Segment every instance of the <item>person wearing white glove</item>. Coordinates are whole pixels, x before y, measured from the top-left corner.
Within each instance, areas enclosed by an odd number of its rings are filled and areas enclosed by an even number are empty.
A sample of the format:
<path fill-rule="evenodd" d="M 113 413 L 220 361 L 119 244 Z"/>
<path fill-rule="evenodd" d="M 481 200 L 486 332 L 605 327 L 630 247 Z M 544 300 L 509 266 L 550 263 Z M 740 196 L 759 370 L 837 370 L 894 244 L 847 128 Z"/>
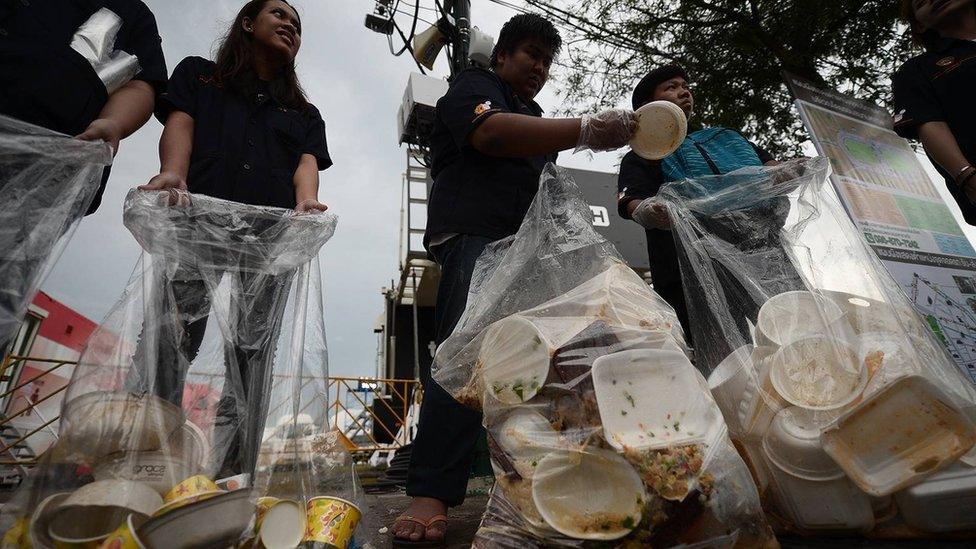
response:
<path fill-rule="evenodd" d="M 476 259 L 489 243 L 516 233 L 538 189 L 540 176 L 546 164 L 555 161 L 558 151 L 575 150 L 606 151 L 626 145 L 636 130 L 636 115 L 629 109 L 613 109 L 577 118 L 542 118 L 542 109 L 534 100 L 548 79 L 550 66 L 561 46 L 561 37 L 551 22 L 536 14 L 517 14 L 501 28 L 489 68 L 469 67 L 454 76 L 446 93 L 438 102 L 429 141 L 432 187 L 428 202 L 425 246 L 442 269 L 435 312 L 436 344 L 448 338 L 464 309 Z M 392 524 L 393 547 L 443 543 L 448 528 L 447 509 L 463 502 L 474 447 L 484 435 L 480 413 L 463 407 L 437 384 L 430 381 L 429 363 L 420 365 L 425 391 L 406 487 L 412 503 Z"/>
<path fill-rule="evenodd" d="M 692 335 L 673 235 L 671 222 L 666 205 L 656 197 L 660 188 L 669 182 L 702 176 L 724 174 L 746 166 L 770 165 L 777 163 L 771 155 L 746 139 L 738 132 L 732 129 L 711 127 L 691 131 L 678 149 L 660 161 L 645 160 L 631 151 L 622 158 L 618 180 L 618 213 L 625 219 L 630 218 L 645 228 L 650 268 L 655 291 L 673 307 L 684 328 L 688 342 L 692 343 Z M 648 102 L 659 100 L 669 101 L 681 108 L 688 120 L 692 121 L 695 102 L 689 83 L 690 79 L 686 71 L 678 65 L 666 65 L 650 71 L 635 88 L 631 102 L 635 110 Z"/>

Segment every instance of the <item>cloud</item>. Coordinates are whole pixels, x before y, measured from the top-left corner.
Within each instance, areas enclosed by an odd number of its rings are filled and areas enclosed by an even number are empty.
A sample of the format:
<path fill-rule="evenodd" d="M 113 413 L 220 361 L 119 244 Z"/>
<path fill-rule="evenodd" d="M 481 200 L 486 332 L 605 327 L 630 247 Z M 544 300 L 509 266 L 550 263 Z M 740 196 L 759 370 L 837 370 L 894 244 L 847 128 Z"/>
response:
<path fill-rule="evenodd" d="M 307 0 L 297 2 L 303 21 L 303 44 L 298 63 L 302 83 L 326 121 L 329 145 L 335 165 L 321 175 L 320 197 L 340 219 L 335 238 L 326 245 L 321 257 L 326 303 L 326 320 L 332 373 L 350 375 L 369 375 L 374 371 L 376 344 L 373 325 L 384 306 L 379 290 L 397 276 L 397 245 L 402 175 L 406 164 L 406 152 L 397 145 L 395 118 L 409 73 L 417 70 L 408 54 L 396 58 L 390 54 L 386 38 L 363 27 L 364 15 L 372 9 L 372 1 Z M 123 142 L 100 211 L 85 219 L 43 289 L 92 319 L 100 320 L 118 298 L 141 251 L 121 222 L 121 206 L 127 189 L 145 182 L 158 172 L 157 146 L 162 127 L 154 120 Z M 186 55 L 209 56 L 217 37 L 222 35 L 242 1 L 148 0 L 147 4 L 155 13 L 170 71 Z M 474 2 L 471 20 L 483 31 L 497 38 L 501 26 L 514 12 L 489 2 Z M 560 165 L 613 172 L 620 153 L 562 155 Z M 537 99 L 549 113 L 559 109 L 554 86 L 548 86 Z M 434 73 L 442 78 L 448 72 L 442 56 Z"/>

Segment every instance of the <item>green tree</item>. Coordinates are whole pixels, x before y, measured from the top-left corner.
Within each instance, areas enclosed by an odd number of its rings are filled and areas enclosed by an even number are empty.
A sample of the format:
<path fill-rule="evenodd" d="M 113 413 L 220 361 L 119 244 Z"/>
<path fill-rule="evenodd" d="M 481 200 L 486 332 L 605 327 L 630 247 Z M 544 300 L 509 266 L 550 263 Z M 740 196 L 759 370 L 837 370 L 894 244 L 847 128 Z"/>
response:
<path fill-rule="evenodd" d="M 789 71 L 819 84 L 884 106 L 890 101 L 890 77 L 900 64 L 913 54 L 906 27 L 897 20 L 899 3 L 893 0 L 582 0 L 557 4 L 526 0 L 528 4 L 552 17 L 571 34 L 557 73 L 560 92 L 573 112 L 614 105 L 623 97 L 629 98 L 635 83 L 651 68 L 670 61 L 681 63 L 690 72 L 696 103 L 695 123 L 738 128 L 775 154 L 795 154 L 806 136 L 782 79 L 782 71 Z"/>

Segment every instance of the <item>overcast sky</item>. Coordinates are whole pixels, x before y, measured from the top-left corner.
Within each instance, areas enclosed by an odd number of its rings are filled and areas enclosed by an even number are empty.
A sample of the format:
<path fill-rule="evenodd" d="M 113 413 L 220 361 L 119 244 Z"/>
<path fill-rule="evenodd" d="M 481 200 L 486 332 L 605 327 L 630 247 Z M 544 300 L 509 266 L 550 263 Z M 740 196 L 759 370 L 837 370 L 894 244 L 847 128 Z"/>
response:
<path fill-rule="evenodd" d="M 325 246 L 321 261 L 325 282 L 326 324 L 329 341 L 331 373 L 342 375 L 371 375 L 375 371 L 376 339 L 371 330 L 384 307 L 380 289 L 397 276 L 397 247 L 401 177 L 406 163 L 405 150 L 397 146 L 395 118 L 409 73 L 417 69 L 408 56 L 392 57 L 385 37 L 367 30 L 363 24 L 365 14 L 373 9 L 374 0 L 293 0 L 303 19 L 303 44 L 298 60 L 300 78 L 313 103 L 319 108 L 325 121 L 330 151 L 335 165 L 321 175 L 320 197 L 340 219 L 335 237 Z M 141 250 L 121 223 L 121 205 L 128 188 L 144 183 L 158 172 L 157 146 L 162 127 L 155 119 L 122 143 L 100 211 L 85 219 L 42 290 L 98 322 L 118 298 Z M 183 58 L 190 55 L 210 56 L 216 37 L 223 33 L 243 2 L 235 0 L 145 0 L 156 16 L 169 71 Z M 494 37 L 513 11 L 485 0 L 473 1 L 472 23 Z M 560 165 L 615 172 L 618 153 L 560 155 Z M 547 111 L 557 109 L 555 85 L 551 84 L 536 98 Z M 448 73 L 442 60 L 433 72 L 442 77 Z M 966 227 L 971 240 L 976 240 L 976 232 Z M 941 180 L 936 186 L 945 194 Z"/>

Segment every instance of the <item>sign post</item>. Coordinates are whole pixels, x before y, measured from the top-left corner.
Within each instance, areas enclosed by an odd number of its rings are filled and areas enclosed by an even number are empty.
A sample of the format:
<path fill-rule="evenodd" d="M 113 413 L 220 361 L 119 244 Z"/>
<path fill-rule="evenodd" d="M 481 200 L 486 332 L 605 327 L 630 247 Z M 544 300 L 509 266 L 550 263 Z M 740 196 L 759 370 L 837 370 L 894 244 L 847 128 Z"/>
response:
<path fill-rule="evenodd" d="M 976 383 L 976 252 L 936 189 L 908 142 L 892 132 L 890 115 L 880 107 L 831 90 L 825 90 L 791 74 L 784 75 L 804 124 L 819 154 L 830 159 L 832 168 L 831 183 L 838 197 L 867 242 L 874 250 L 962 370 Z"/>

